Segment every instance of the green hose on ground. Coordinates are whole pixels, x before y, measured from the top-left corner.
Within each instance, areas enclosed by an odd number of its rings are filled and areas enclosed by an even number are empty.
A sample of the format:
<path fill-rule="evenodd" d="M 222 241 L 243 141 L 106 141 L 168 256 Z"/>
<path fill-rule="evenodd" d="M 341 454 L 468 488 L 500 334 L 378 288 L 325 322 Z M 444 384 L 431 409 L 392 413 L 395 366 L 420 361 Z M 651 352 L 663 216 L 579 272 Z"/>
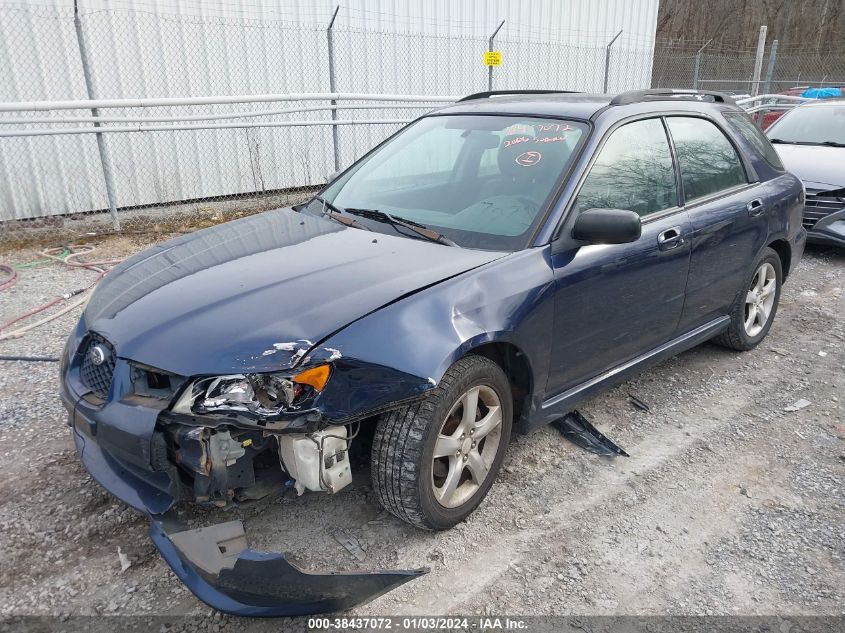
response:
<path fill-rule="evenodd" d="M 20 264 L 14 264 L 13 267 L 18 270 L 22 270 L 31 268 L 51 263 L 55 260 L 51 259 L 43 259 L 41 260 L 37 260 Z M 56 257 L 63 259 L 70 253 L 70 249 L 64 248 L 62 252 Z"/>

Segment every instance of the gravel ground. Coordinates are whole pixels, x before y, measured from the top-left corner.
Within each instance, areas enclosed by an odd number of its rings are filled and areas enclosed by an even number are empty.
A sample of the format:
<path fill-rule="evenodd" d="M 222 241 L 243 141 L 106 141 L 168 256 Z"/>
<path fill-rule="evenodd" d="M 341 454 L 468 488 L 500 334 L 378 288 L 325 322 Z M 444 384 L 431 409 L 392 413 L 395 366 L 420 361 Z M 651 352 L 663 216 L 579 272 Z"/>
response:
<path fill-rule="evenodd" d="M 741 355 L 706 343 L 583 405 L 582 412 L 632 455 L 615 461 L 589 454 L 566 442 L 551 427 L 513 439 L 503 471 L 488 498 L 467 522 L 445 533 L 418 532 L 382 511 L 376 504 L 364 466 L 355 473 L 355 484 L 335 497 L 314 494 L 279 498 L 228 512 L 187 509 L 193 519 L 242 518 L 253 547 L 286 551 L 303 566 L 326 569 L 430 567 L 431 573 L 355 610 L 358 615 L 448 614 L 844 615 L 845 591 L 845 255 L 834 250 L 810 249 L 785 287 L 778 316 L 768 339 L 755 350 Z M 147 519 L 113 499 L 87 476 L 75 455 L 57 392 L 57 364 L 0 361 L 0 534 L 0 616 L 128 614 L 194 617 L 172 627 L 214 631 L 240 622 L 201 605 L 176 579 L 147 538 Z M 91 272 L 52 265 L 25 270 L 17 287 L 0 295 L 0 322 L 58 294 L 90 283 Z M 0 355 L 58 355 L 78 315 L 77 310 L 18 339 L 0 342 Z M 125 256 L 143 246 L 143 239 L 113 238 L 100 243 L 97 257 Z M 366 558 L 360 563 L 334 537 L 338 529 L 359 543 Z M 33 248 L 5 254 L 4 263 L 26 262 L 39 256 Z M 650 413 L 634 408 L 629 393 L 649 404 Z M 132 566 L 122 572 L 118 550 L 127 556 Z M 811 404 L 796 411 L 790 406 L 803 398 Z"/>

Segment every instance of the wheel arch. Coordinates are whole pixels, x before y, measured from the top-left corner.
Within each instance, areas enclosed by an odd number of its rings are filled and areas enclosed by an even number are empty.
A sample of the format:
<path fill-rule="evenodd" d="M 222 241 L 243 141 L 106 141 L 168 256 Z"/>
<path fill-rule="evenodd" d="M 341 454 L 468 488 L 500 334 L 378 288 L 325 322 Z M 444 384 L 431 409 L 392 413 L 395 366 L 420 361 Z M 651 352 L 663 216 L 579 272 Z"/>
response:
<path fill-rule="evenodd" d="M 790 272 L 791 256 L 791 247 L 788 241 L 784 239 L 775 239 L 768 244 L 767 247 L 772 248 L 777 254 L 781 262 L 781 266 L 783 278 L 785 280 Z"/>
<path fill-rule="evenodd" d="M 478 355 L 487 358 L 498 365 L 504 372 L 511 386 L 514 417 L 514 426 L 518 425 L 525 417 L 529 409 L 534 382 L 533 372 L 527 355 L 517 346 L 511 342 L 499 340 L 486 342 L 466 350 L 462 357 L 469 355 Z"/>

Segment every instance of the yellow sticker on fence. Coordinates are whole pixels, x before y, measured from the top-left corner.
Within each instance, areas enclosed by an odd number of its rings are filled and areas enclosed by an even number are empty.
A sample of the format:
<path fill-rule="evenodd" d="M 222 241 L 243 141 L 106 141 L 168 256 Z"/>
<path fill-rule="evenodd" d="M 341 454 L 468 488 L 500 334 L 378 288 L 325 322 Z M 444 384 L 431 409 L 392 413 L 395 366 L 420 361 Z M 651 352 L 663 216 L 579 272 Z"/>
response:
<path fill-rule="evenodd" d="M 502 53 L 499 51 L 486 51 L 484 55 L 484 64 L 487 66 L 500 66 L 502 63 Z"/>

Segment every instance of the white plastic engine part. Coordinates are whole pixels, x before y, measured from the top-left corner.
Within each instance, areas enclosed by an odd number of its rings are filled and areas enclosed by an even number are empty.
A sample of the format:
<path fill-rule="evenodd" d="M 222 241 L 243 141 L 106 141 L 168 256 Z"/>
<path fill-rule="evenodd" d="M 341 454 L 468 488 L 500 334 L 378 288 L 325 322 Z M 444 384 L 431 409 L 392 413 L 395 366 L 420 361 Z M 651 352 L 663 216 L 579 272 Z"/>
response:
<path fill-rule="evenodd" d="M 337 492 L 352 482 L 351 469 L 348 454 L 347 430 L 345 426 L 330 426 L 323 430 L 310 434 L 291 434 L 278 436 L 281 460 L 284 467 L 295 481 L 294 486 L 300 496 L 305 490 L 318 491 Z M 320 457 L 322 446 L 322 460 Z"/>

